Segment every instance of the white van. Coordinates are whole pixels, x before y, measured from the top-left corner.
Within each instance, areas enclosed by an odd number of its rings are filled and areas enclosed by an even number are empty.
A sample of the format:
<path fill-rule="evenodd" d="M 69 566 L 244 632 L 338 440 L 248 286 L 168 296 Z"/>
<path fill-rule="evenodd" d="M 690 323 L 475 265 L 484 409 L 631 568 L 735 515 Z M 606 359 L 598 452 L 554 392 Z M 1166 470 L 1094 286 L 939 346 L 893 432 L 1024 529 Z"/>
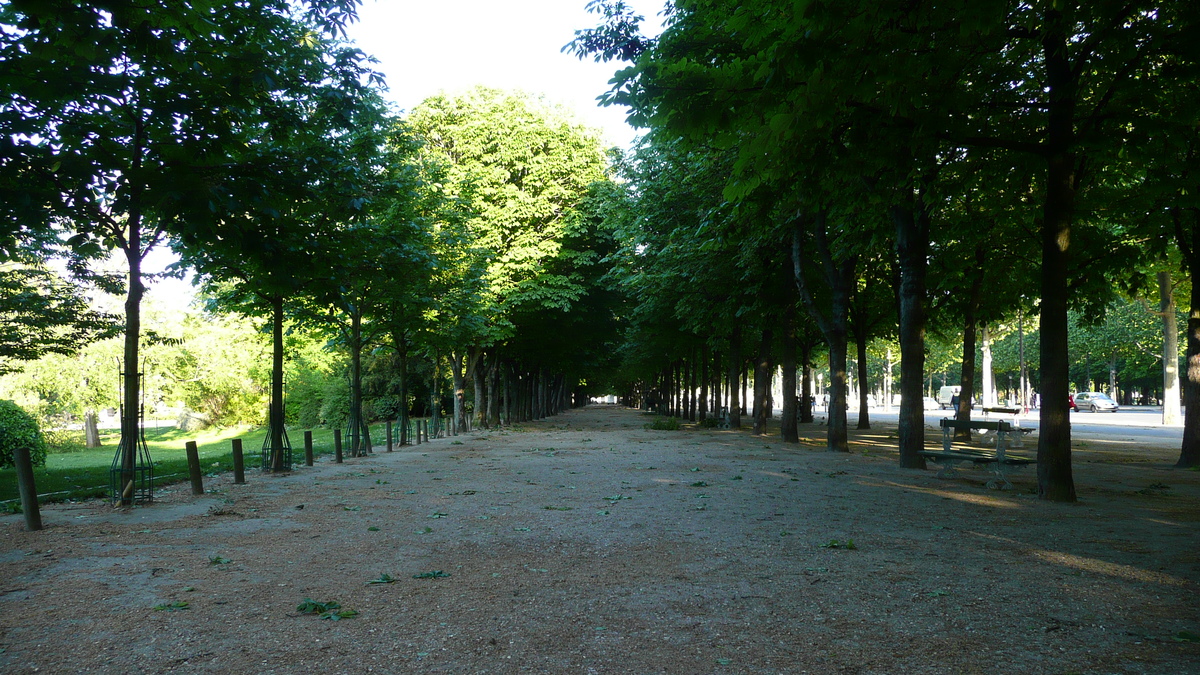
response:
<path fill-rule="evenodd" d="M 961 386 L 952 386 L 948 385 L 940 387 L 937 399 L 940 409 L 952 408 L 952 398 L 958 396 L 961 392 Z"/>

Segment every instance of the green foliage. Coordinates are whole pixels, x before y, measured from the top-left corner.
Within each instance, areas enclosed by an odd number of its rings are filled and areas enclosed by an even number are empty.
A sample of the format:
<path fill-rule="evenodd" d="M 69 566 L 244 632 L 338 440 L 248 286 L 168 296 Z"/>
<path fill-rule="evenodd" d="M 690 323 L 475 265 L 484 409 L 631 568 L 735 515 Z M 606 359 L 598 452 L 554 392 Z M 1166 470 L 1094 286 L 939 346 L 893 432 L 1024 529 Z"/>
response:
<path fill-rule="evenodd" d="M 848 539 L 845 543 L 835 539 L 820 545 L 821 548 L 838 549 L 853 550 L 857 550 L 857 547 L 852 539 Z"/>
<path fill-rule="evenodd" d="M 649 424 L 644 425 L 644 428 L 648 430 L 669 430 L 673 431 L 681 429 L 679 418 L 671 417 L 659 417 Z"/>
<path fill-rule="evenodd" d="M 175 602 L 160 604 L 153 607 L 154 611 L 176 611 L 189 609 L 189 602 L 185 601 L 175 601 Z"/>
<path fill-rule="evenodd" d="M 371 413 L 370 418 L 374 420 L 393 420 L 399 417 L 401 406 L 400 401 L 398 397 L 389 395 L 375 398 L 371 400 L 370 411 Z"/>
<path fill-rule="evenodd" d="M 87 451 L 83 432 L 79 430 L 58 428 L 43 430 L 43 436 L 48 453 L 75 453 Z"/>
<path fill-rule="evenodd" d="M 112 334 L 116 324 L 115 317 L 97 312 L 90 307 L 79 285 L 70 283 L 46 268 L 38 258 L 41 254 L 32 252 L 6 256 L 0 250 L 0 373 L 13 369 L 18 361 L 31 361 L 49 353 L 69 355 L 88 342 Z"/>
<path fill-rule="evenodd" d="M 160 338 L 143 346 L 148 376 L 144 379 L 146 402 L 161 402 L 146 411 L 153 416 L 160 405 L 172 411 L 177 405 L 203 414 L 215 423 L 225 425 L 263 422 L 269 373 L 266 338 L 248 317 L 222 316 L 166 308 L 150 301 L 143 310 L 143 328 Z M 118 407 L 117 392 L 118 372 L 116 364 L 122 349 L 122 338 L 111 338 L 87 345 L 74 355 L 48 354 L 0 378 L 0 395 L 10 396 L 37 413 L 48 430 L 78 423 L 86 412 Z"/>
<path fill-rule="evenodd" d="M 412 578 L 417 579 L 424 579 L 443 578 L 450 577 L 452 574 L 439 570 L 433 570 L 435 571 L 426 572 L 412 575 Z"/>
<path fill-rule="evenodd" d="M 1171 637 L 1174 641 L 1179 642 L 1200 643 L 1200 634 L 1190 631 L 1183 630 L 1176 633 Z"/>
<path fill-rule="evenodd" d="M 357 611 L 350 609 L 343 609 L 338 601 L 319 602 L 307 597 L 304 601 L 297 606 L 297 611 L 303 614 L 318 614 L 320 619 L 336 621 L 345 618 L 350 618 L 358 615 Z"/>
<path fill-rule="evenodd" d="M 382 584 L 388 584 L 395 583 L 397 579 L 388 574 L 384 573 L 377 578 L 366 582 L 367 585 Z"/>
<path fill-rule="evenodd" d="M 47 448 L 41 432 L 36 420 L 13 402 L 8 400 L 0 400 L 0 468 L 13 466 L 15 450 L 23 448 L 28 450 L 31 462 L 35 465 L 44 465 L 46 461 Z"/>
<path fill-rule="evenodd" d="M 322 394 L 319 416 L 320 422 L 331 428 L 345 428 L 349 419 L 351 390 L 350 385 L 343 377 L 326 379 L 324 390 Z"/>
<path fill-rule="evenodd" d="M 146 429 L 145 433 L 155 467 L 155 485 L 160 486 L 187 480 L 188 470 L 184 447 L 187 440 L 196 440 L 202 462 L 207 470 L 229 472 L 233 468 L 230 439 L 240 436 L 246 448 L 260 448 L 267 430 L 238 428 L 219 429 L 211 428 L 196 433 L 167 428 Z M 50 500 L 58 500 L 101 497 L 107 494 L 109 483 L 109 471 L 113 457 L 113 448 L 119 439 L 119 432 L 102 430 L 101 439 L 105 447 L 73 453 L 48 453 L 45 466 L 34 470 L 39 492 L 53 494 Z M 0 501 L 18 498 L 14 469 L 0 469 Z M 314 452 L 317 457 L 333 454 L 332 429 L 315 429 L 314 434 Z M 246 469 L 259 468 L 259 453 L 251 452 L 245 454 Z M 301 452 L 298 440 L 294 438 L 295 452 Z M 382 431 L 376 427 L 371 433 L 376 437 Z"/>

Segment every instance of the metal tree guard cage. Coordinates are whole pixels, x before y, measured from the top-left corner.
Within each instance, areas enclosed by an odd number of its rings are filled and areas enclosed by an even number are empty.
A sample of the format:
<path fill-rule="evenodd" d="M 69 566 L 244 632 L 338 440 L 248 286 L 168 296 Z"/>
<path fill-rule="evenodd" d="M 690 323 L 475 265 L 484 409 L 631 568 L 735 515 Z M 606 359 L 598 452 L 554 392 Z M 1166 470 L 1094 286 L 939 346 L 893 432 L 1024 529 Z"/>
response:
<path fill-rule="evenodd" d="M 122 434 L 110 470 L 110 501 L 115 505 L 125 505 L 150 502 L 153 498 L 153 464 L 145 438 L 144 429 L 144 375 L 145 363 L 142 371 L 137 374 L 141 400 L 139 404 L 137 428 L 129 429 L 126 424 L 124 406 L 120 408 L 122 424 Z M 123 372 L 119 378 L 123 383 L 125 378 Z"/>
<path fill-rule="evenodd" d="M 373 453 L 373 449 L 370 434 L 369 426 L 359 411 L 354 410 L 354 406 L 351 406 L 345 437 L 347 441 L 349 457 L 355 457 L 365 456 L 369 453 Z"/>
<path fill-rule="evenodd" d="M 265 472 L 270 472 L 275 470 L 274 458 L 276 449 L 272 445 L 273 434 L 269 423 L 267 432 L 261 450 L 261 469 Z M 293 467 L 292 450 L 286 428 L 286 424 L 281 423 L 282 427 L 280 431 L 281 446 L 278 450 L 282 455 L 282 460 L 279 470 L 284 471 L 291 471 Z M 274 400 L 270 403 L 272 411 L 274 408 Z"/>
<path fill-rule="evenodd" d="M 262 464 L 262 471 L 269 472 L 274 470 L 274 448 L 271 443 L 273 435 L 269 431 L 264 439 L 261 452 Z M 285 426 L 281 431 L 281 441 L 282 463 L 279 470 L 288 471 L 292 470 L 293 466 L 292 450 L 287 432 Z"/>

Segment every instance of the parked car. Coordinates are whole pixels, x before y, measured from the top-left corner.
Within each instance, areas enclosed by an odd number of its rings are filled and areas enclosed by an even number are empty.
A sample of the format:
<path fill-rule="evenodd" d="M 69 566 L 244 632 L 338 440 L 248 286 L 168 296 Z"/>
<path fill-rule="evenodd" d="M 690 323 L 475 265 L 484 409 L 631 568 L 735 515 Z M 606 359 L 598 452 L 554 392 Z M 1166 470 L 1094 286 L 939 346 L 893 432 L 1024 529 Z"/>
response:
<path fill-rule="evenodd" d="M 927 397 L 923 397 L 923 407 L 925 411 L 932 410 L 937 410 L 941 408 L 937 400 L 931 397 L 925 396 Z"/>
<path fill-rule="evenodd" d="M 1104 393 L 1098 392 L 1082 392 L 1074 395 L 1073 404 L 1075 410 L 1086 410 L 1092 412 L 1116 412 L 1119 408 L 1116 402 Z"/>

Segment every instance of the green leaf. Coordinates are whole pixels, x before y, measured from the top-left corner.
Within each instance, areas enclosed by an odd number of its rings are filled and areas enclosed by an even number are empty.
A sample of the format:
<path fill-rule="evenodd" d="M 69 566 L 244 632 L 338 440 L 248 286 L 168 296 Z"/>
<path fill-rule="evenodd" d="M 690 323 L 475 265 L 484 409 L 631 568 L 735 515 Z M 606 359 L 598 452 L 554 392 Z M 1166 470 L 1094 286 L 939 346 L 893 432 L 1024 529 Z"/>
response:
<path fill-rule="evenodd" d="M 334 610 L 322 612 L 319 616 L 320 619 L 336 621 L 346 618 L 351 618 L 358 615 L 358 612 L 352 609 L 337 609 L 339 610 Z"/>
<path fill-rule="evenodd" d="M 296 609 L 302 613 L 322 613 L 338 609 L 342 606 L 336 601 L 319 602 L 309 598 L 305 598 L 303 602 L 298 605 Z"/>
<path fill-rule="evenodd" d="M 435 571 L 426 572 L 412 575 L 412 578 L 417 579 L 426 579 L 450 577 L 452 573 L 448 573 L 441 570 L 433 570 Z"/>
<path fill-rule="evenodd" d="M 176 611 L 189 609 L 189 603 L 186 601 L 174 601 L 176 602 L 162 604 L 154 606 L 153 609 L 157 611 Z"/>

